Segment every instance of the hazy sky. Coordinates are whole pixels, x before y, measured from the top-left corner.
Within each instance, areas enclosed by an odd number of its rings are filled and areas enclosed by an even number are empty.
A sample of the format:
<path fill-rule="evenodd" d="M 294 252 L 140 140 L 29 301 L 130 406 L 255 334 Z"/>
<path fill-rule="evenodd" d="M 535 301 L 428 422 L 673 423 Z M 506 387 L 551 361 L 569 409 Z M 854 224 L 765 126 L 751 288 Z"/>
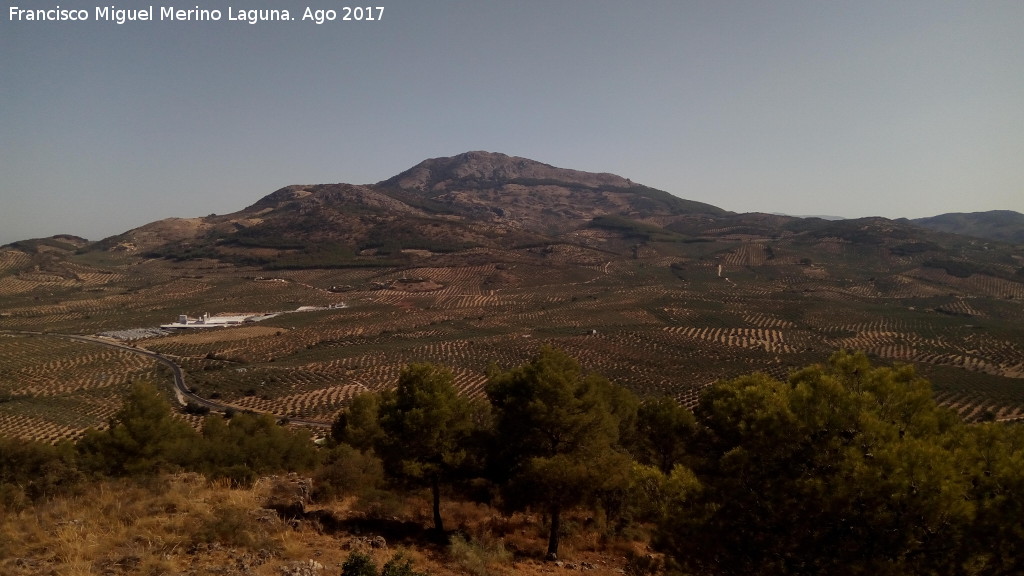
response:
<path fill-rule="evenodd" d="M 295 22 L 229 22 L 231 2 L 195 0 L 200 8 L 222 10 L 218 22 L 96 22 L 96 3 L 63 0 L 60 7 L 87 10 L 88 22 L 12 22 L 9 8 L 56 8 L 57 2 L 6 0 L 0 18 L 0 243 L 67 232 L 96 240 L 168 216 L 192 217 L 238 210 L 284 185 L 302 183 L 374 183 L 430 158 L 481 149 L 521 156 L 561 167 L 613 173 L 688 198 L 734 210 L 846 216 L 922 217 L 947 212 L 1024 208 L 1024 1 L 1001 1 L 652 1 L 560 0 L 516 1 L 374 0 L 385 9 L 380 22 L 301 22 L 304 5 L 284 0 L 234 3 L 291 10 Z M 118 5 L 127 8 L 174 6 L 154 0 Z M 337 1 L 311 0 L 311 9 L 341 9 Z"/>

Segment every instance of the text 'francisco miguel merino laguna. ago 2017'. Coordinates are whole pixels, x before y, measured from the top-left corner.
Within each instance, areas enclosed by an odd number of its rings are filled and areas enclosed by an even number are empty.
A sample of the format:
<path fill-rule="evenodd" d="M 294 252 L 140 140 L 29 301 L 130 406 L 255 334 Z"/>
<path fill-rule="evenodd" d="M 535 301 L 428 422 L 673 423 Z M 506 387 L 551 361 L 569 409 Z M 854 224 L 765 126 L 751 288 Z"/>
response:
<path fill-rule="evenodd" d="M 9 20 L 26 22 L 43 21 L 56 21 L 79 22 L 90 20 L 123 24 L 130 22 L 159 21 L 186 22 L 227 20 L 255 24 L 260 22 L 301 20 L 321 24 L 327 21 L 380 21 L 383 15 L 383 7 L 359 6 L 353 7 L 343 6 L 336 9 L 322 10 L 305 7 L 300 18 L 296 18 L 288 9 L 236 9 L 230 6 L 225 10 L 195 7 L 186 9 L 167 6 L 127 9 L 114 6 L 97 6 L 92 10 L 62 8 L 58 6 L 48 9 L 26 9 L 15 6 L 9 8 Z"/>

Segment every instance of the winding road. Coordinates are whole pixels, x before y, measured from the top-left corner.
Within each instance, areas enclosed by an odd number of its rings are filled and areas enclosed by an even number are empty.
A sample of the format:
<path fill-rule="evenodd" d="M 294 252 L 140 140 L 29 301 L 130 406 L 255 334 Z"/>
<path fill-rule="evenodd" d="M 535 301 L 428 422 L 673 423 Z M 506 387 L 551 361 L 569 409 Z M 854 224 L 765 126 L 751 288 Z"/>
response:
<path fill-rule="evenodd" d="M 206 407 L 212 411 L 225 412 L 229 410 L 238 411 L 251 410 L 217 402 L 203 398 L 191 392 L 185 382 L 185 374 L 179 365 L 172 359 L 160 353 L 130 345 L 93 336 L 14 330 L 2 330 L 2 332 L 16 334 L 55 337 L 79 341 L 127 351 L 146 356 L 156 360 L 166 365 L 172 370 L 175 395 L 180 405 L 185 406 L 190 402 L 195 405 Z M 261 412 L 275 417 L 280 420 L 286 420 L 290 423 L 306 426 L 326 429 L 331 427 L 331 423 L 322 421 L 299 418 L 267 412 Z"/>

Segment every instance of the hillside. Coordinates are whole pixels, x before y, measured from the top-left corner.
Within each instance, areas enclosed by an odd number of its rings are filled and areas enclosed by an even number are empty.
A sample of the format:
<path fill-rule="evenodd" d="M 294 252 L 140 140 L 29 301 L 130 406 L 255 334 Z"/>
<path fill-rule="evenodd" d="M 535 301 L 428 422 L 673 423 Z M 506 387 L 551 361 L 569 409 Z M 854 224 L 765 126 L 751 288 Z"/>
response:
<path fill-rule="evenodd" d="M 365 553 L 379 566 L 396 557 L 410 561 L 417 574 L 436 576 L 459 576 L 479 574 L 530 576 L 549 574 L 556 565 L 523 553 L 514 558 L 511 551 L 495 545 L 500 542 L 509 548 L 543 549 L 543 538 L 534 519 L 521 513 L 503 521 L 491 509 L 468 502 L 453 503 L 446 511 L 461 521 L 471 538 L 487 539 L 447 547 L 424 537 L 420 523 L 426 505 L 419 496 L 391 496 L 382 503 L 364 503 L 352 498 L 309 510 L 308 519 L 281 518 L 266 506 L 265 486 L 236 488 L 188 473 L 162 476 L 140 483 L 111 480 L 89 484 L 92 497 L 77 495 L 55 498 L 32 509 L 0 515 L 0 570 L 7 576 L 36 576 L 40 574 L 79 574 L 124 575 L 128 574 L 254 576 L 337 576 L 350 556 Z M 640 543 L 619 542 L 598 545 L 598 535 L 580 531 L 567 539 L 564 567 L 586 566 L 590 576 L 617 576 L 628 566 L 625 554 L 646 548 Z M 401 517 L 366 519 L 366 510 L 374 505 Z M 489 533 L 495 528 L 516 532 L 503 539 Z"/>
<path fill-rule="evenodd" d="M 933 230 L 1003 242 L 1018 244 L 1024 243 L 1024 214 L 1007 210 L 993 210 L 995 211 L 964 213 L 949 213 L 931 217 L 911 220 L 916 224 Z"/>

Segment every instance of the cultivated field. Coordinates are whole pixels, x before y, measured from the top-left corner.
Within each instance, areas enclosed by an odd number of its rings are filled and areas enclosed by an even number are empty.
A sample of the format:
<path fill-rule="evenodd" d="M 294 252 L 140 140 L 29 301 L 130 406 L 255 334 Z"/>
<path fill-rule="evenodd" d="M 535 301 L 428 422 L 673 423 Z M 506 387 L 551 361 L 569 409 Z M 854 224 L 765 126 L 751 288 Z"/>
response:
<path fill-rule="evenodd" d="M 526 361 L 544 343 L 561 347 L 595 370 L 645 396 L 669 395 L 692 407 L 704 387 L 720 379 L 760 370 L 782 378 L 793 368 L 824 360 L 838 348 L 863 350 L 881 362 L 913 363 L 933 382 L 938 399 L 969 419 L 1024 417 L 1024 281 L 978 274 L 963 279 L 877 249 L 866 250 L 828 237 L 800 253 L 812 253 L 814 262 L 802 261 L 784 240 L 736 238 L 698 244 L 648 243 L 620 254 L 573 245 L 505 251 L 472 250 L 452 255 L 424 255 L 407 267 L 264 271 L 206 261 L 181 262 L 73 255 L 50 270 L 35 271 L 28 256 L 11 250 L 0 259 L 0 330 L 87 334 L 158 326 L 186 313 L 287 312 L 257 324 L 136 339 L 132 344 L 173 358 L 185 371 L 188 385 L 201 396 L 290 417 L 330 421 L 356 393 L 393 386 L 402 367 L 411 362 L 436 362 L 453 368 L 459 388 L 472 397 L 482 394 L 488 367 L 508 368 Z M 131 382 L 144 377 L 170 383 L 170 373 L 145 356 L 50 336 L 8 332 L 0 338 L 0 434 L 52 441 L 77 436 L 87 426 L 102 426 Z M 347 306 L 313 311 L 295 311 L 299 306 Z"/>
<path fill-rule="evenodd" d="M 168 378 L 164 373 L 158 372 L 156 362 L 141 355 L 49 336 L 30 336 L 2 334 L 0 338 L 0 356 L 3 360 L 0 369 L 0 435 L 48 441 L 77 437 L 86 427 L 102 427 L 119 407 L 123 395 L 134 380 Z"/>

